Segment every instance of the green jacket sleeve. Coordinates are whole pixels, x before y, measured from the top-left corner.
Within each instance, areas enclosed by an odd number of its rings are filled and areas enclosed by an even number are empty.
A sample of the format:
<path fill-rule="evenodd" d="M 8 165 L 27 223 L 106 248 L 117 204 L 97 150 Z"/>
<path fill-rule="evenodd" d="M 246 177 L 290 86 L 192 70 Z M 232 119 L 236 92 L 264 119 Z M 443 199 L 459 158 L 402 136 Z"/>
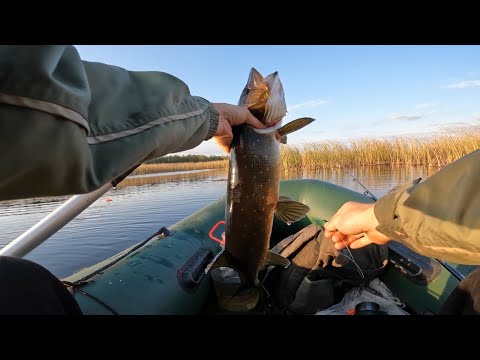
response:
<path fill-rule="evenodd" d="M 2 154 L 0 168 L 0 200 L 40 196 L 64 195 L 90 192 L 121 175 L 132 167 L 144 161 L 170 153 L 190 149 L 213 136 L 218 126 L 218 114 L 207 100 L 191 95 L 186 84 L 174 76 L 161 72 L 136 72 L 105 64 L 82 61 L 76 49 L 71 46 L 0 46 L 0 149 Z"/>
<path fill-rule="evenodd" d="M 393 190 L 377 201 L 374 207 L 374 212 L 379 224 L 377 230 L 394 239 L 403 243 L 419 253 L 424 255 L 462 264 L 480 264 L 480 149 L 448 165 L 423 182 L 416 184 L 408 184 Z"/>

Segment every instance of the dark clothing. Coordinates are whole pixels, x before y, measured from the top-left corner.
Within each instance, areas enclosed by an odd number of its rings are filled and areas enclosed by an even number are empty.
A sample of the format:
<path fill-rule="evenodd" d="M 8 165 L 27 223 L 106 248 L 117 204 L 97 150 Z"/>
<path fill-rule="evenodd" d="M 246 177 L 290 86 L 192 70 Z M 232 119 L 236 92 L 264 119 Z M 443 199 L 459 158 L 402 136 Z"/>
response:
<path fill-rule="evenodd" d="M 443 305 L 440 311 L 440 315 L 480 315 L 480 268 L 471 273 L 462 281 L 459 284 L 452 292 Z"/>
<path fill-rule="evenodd" d="M 0 315 L 81 315 L 82 311 L 73 297 L 59 279 L 42 266 L 27 260 L 19 258 L 6 256 L 0 256 Z"/>

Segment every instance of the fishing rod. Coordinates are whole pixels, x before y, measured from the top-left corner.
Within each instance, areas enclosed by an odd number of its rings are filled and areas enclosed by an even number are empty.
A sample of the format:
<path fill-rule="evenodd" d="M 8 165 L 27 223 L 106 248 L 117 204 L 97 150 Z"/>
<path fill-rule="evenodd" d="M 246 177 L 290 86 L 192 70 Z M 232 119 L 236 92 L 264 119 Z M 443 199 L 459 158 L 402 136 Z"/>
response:
<path fill-rule="evenodd" d="M 363 194 L 370 197 L 375 201 L 377 201 L 378 200 L 376 196 L 371 193 L 359 180 L 355 178 L 355 176 L 348 171 L 344 166 L 339 163 L 337 163 L 338 165 L 352 177 L 353 181 L 357 182 L 361 187 L 365 190 Z"/>
<path fill-rule="evenodd" d="M 464 279 L 465 277 L 464 275 L 447 262 L 443 260 L 435 258 L 436 261 L 438 262 L 449 272 L 456 278 L 460 281 Z M 340 163 L 336 163 L 352 177 L 353 181 L 357 182 L 361 187 L 365 190 L 363 194 L 370 197 L 371 198 L 375 201 L 379 199 L 373 194 L 352 174 L 342 165 Z"/>

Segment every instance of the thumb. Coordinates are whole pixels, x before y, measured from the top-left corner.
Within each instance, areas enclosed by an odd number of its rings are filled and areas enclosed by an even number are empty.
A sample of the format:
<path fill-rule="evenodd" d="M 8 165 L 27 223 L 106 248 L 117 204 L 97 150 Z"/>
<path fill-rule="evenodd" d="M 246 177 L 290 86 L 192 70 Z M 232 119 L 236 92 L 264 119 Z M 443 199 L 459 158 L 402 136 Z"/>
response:
<path fill-rule="evenodd" d="M 259 120 L 249 111 L 247 113 L 247 118 L 245 122 L 249 125 L 255 128 L 266 128 L 266 125 L 264 124 Z"/>

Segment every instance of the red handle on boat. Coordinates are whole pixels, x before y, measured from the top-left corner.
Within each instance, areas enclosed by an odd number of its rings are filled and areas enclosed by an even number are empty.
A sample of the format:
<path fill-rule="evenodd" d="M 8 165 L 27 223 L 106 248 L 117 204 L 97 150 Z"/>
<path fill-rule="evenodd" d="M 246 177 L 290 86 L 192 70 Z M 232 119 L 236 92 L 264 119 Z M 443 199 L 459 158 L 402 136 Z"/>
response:
<path fill-rule="evenodd" d="M 225 222 L 224 220 L 220 220 L 213 226 L 208 235 L 213 240 L 221 244 L 221 245 L 225 245 L 225 241 L 223 239 L 219 239 L 214 236 L 213 233 L 221 224 L 225 224 Z"/>

